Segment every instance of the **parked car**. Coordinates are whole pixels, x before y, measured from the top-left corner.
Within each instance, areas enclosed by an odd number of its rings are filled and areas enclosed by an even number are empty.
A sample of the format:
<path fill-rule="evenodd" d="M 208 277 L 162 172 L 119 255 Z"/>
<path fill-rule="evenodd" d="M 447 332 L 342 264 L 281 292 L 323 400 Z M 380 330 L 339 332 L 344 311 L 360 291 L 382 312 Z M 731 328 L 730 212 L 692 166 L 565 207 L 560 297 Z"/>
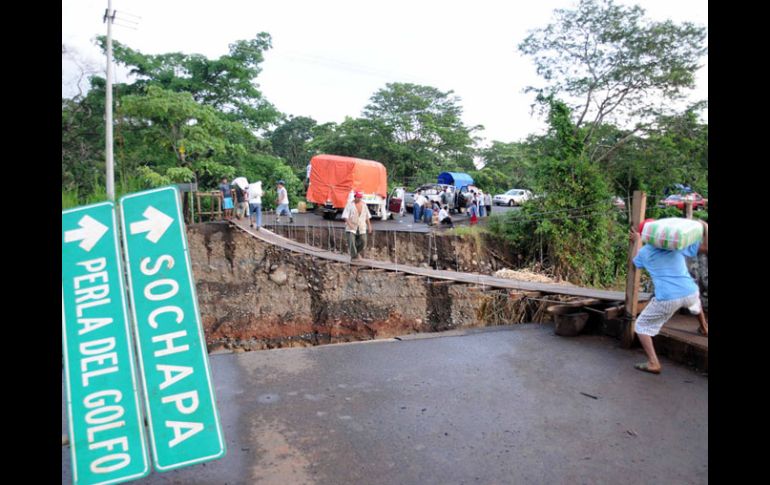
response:
<path fill-rule="evenodd" d="M 502 194 L 498 194 L 493 197 L 493 205 L 504 205 L 511 206 L 520 205 L 533 197 L 532 191 L 521 189 L 512 189 Z"/>
<path fill-rule="evenodd" d="M 707 203 L 707 199 L 705 199 L 699 194 L 695 192 L 685 194 L 674 194 L 669 196 L 662 200 L 659 204 L 660 207 L 675 207 L 683 211 L 687 199 L 692 201 L 693 210 L 701 210 L 705 208 Z"/>

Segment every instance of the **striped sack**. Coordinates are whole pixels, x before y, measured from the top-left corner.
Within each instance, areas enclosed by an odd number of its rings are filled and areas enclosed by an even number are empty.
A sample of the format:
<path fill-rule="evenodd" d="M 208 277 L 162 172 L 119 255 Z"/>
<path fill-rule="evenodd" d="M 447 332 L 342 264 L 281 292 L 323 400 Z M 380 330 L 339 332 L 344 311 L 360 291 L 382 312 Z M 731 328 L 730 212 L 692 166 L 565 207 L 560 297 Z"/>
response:
<path fill-rule="evenodd" d="M 703 234 L 703 227 L 698 221 L 682 218 L 665 218 L 653 222 L 647 223 L 644 227 L 641 236 L 642 243 L 650 244 L 658 248 L 669 250 L 680 250 L 686 247 L 702 240 Z"/>

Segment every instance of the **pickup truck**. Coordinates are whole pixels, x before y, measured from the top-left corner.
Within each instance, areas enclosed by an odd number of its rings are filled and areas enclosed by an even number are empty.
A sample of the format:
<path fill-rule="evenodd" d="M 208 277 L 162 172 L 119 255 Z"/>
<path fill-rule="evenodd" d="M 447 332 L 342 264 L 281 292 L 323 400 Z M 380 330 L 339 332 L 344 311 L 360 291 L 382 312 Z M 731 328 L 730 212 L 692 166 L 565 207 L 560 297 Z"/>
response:
<path fill-rule="evenodd" d="M 422 190 L 424 196 L 426 196 L 429 200 L 438 202 L 441 206 L 445 203 L 442 200 L 442 194 L 448 187 L 450 196 L 446 204 L 451 212 L 456 209 L 456 203 L 457 191 L 455 187 L 451 185 L 443 184 L 431 183 L 420 186 L 413 192 L 405 192 L 405 198 L 406 209 L 408 212 L 412 212 L 414 203 L 415 194 L 417 190 Z"/>

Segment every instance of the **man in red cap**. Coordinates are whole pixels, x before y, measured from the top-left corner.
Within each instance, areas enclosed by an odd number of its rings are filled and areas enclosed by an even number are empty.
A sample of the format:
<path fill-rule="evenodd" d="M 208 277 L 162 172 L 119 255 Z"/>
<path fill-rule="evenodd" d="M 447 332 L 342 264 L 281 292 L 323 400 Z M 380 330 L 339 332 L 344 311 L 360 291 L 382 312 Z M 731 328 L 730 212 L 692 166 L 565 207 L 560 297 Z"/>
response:
<path fill-rule="evenodd" d="M 663 325 L 681 308 L 685 307 L 698 316 L 699 322 L 699 333 L 708 336 L 708 325 L 701 307 L 699 289 L 687 268 L 685 257 L 695 257 L 699 252 L 708 253 L 708 224 L 699 220 L 704 227 L 703 240 L 680 250 L 666 250 L 649 245 L 644 245 L 633 258 L 633 262 L 636 267 L 646 269 L 651 276 L 654 287 L 654 296 L 638 317 L 635 324 L 635 330 L 648 358 L 648 362 L 638 364 L 634 367 L 639 370 L 656 374 L 661 373 L 661 366 L 654 349 L 652 337 L 658 334 Z M 647 219 L 640 224 L 637 232 L 631 230 L 630 237 L 633 243 L 637 243 L 645 225 L 655 219 Z"/>
<path fill-rule="evenodd" d="M 367 240 L 367 234 L 373 231 L 368 207 L 362 202 L 363 194 L 359 191 L 355 191 L 353 200 L 347 204 L 341 216 L 345 223 L 345 228 L 351 259 L 351 261 L 362 259 L 365 251 Z"/>

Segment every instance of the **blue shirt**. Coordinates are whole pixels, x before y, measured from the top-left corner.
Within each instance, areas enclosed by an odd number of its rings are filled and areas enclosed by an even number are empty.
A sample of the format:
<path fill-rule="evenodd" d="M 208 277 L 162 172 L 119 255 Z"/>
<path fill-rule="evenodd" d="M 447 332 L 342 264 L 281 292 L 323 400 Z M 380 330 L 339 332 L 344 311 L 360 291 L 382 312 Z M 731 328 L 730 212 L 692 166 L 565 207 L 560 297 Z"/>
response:
<path fill-rule="evenodd" d="M 691 245 L 681 250 L 665 250 L 649 245 L 644 245 L 633 260 L 636 267 L 647 269 L 653 281 L 655 298 L 659 300 L 671 300 L 685 297 L 697 292 L 699 288 L 687 269 L 685 257 L 694 257 L 698 253 L 700 242 Z"/>
<path fill-rule="evenodd" d="M 221 184 L 220 183 L 219 188 L 222 192 L 223 196 L 223 198 L 232 198 L 231 189 L 232 191 L 231 184 L 227 183 L 229 184 Z"/>

